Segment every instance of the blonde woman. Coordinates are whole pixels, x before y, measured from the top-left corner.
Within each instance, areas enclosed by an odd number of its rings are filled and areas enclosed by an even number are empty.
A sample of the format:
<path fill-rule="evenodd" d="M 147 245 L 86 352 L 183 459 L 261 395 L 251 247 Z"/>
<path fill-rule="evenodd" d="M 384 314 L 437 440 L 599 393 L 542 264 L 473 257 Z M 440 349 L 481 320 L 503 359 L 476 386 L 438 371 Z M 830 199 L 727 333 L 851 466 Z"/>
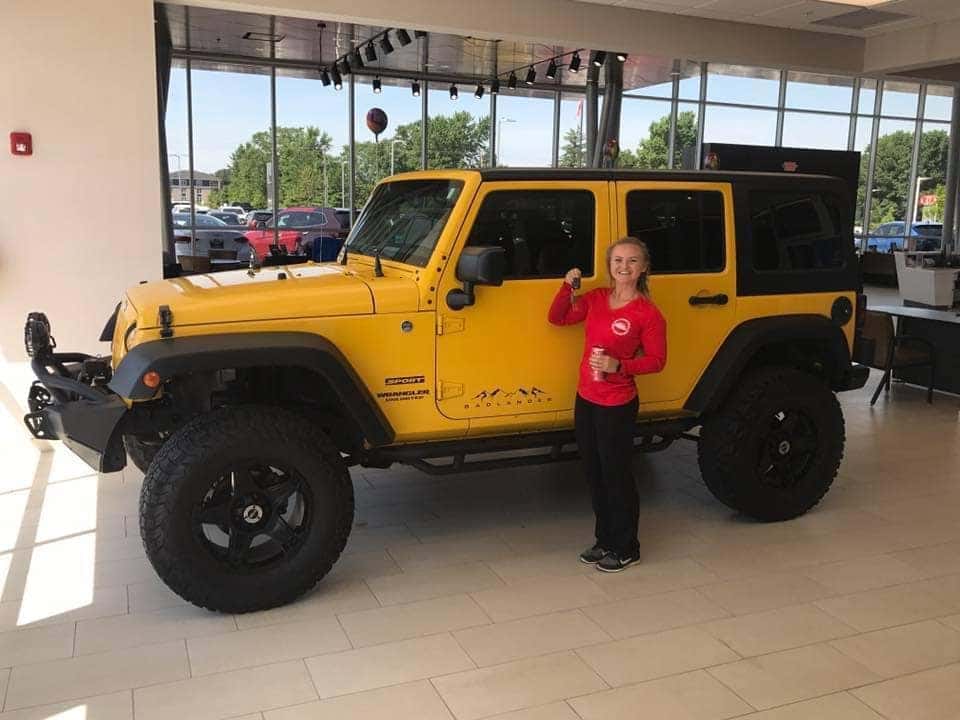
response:
<path fill-rule="evenodd" d="M 647 280 L 650 268 L 649 252 L 645 244 L 634 237 L 624 237 L 609 247 L 606 256 L 612 287 L 596 289 L 576 297 L 581 271 L 575 267 L 567 273 L 549 311 L 549 321 L 557 326 L 585 322 L 585 346 L 580 367 L 575 413 L 575 430 L 596 517 L 594 545 L 580 554 L 580 560 L 606 572 L 618 572 L 639 561 L 638 525 L 639 501 L 631 467 L 634 431 L 639 405 L 634 376 L 662 371 L 666 360 L 666 323 L 650 297 Z"/>

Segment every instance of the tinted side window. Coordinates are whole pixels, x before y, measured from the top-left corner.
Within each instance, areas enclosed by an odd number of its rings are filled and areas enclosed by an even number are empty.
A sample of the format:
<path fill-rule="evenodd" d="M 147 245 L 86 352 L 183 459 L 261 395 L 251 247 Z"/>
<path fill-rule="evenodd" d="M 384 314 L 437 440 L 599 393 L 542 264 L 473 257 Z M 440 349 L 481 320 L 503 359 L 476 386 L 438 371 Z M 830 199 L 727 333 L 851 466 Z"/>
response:
<path fill-rule="evenodd" d="M 840 209 L 837 200 L 829 194 L 814 192 L 780 192 L 752 191 L 750 195 L 754 269 L 759 271 L 826 270 L 843 269 L 845 260 Z"/>
<path fill-rule="evenodd" d="M 722 193 L 714 191 L 673 191 L 637 190 L 627 194 L 627 233 L 645 242 L 651 254 L 651 274 L 715 272 L 722 271 L 725 265 L 724 250 L 724 218 Z"/>
<path fill-rule="evenodd" d="M 473 224 L 468 241 L 469 246 L 499 246 L 504 248 L 506 255 L 506 279 L 562 277 L 570 268 L 579 267 L 587 277 L 594 271 L 595 200 L 592 192 L 580 190 L 530 190 L 526 191 L 493 191 L 486 196 Z"/>

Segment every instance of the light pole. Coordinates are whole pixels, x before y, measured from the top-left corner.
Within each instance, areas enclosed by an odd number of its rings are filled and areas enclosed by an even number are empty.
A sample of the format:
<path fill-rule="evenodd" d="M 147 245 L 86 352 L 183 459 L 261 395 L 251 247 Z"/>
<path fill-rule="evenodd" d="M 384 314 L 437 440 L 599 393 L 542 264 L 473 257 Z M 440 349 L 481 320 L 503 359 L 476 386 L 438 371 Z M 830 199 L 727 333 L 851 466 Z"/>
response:
<path fill-rule="evenodd" d="M 178 172 L 182 170 L 181 163 L 181 157 L 189 157 L 184 154 L 168 153 L 167 156 L 170 157 L 175 157 L 177 160 L 177 168 Z"/>
<path fill-rule="evenodd" d="M 391 143 L 391 170 L 390 174 L 393 175 L 395 171 L 395 147 L 398 143 L 403 145 L 406 143 L 402 140 L 393 139 Z"/>
<path fill-rule="evenodd" d="M 501 154 L 501 147 L 502 125 L 504 122 L 511 123 L 515 123 L 515 119 L 504 117 L 500 117 L 497 122 L 496 149 L 493 165 L 498 166 L 499 164 L 498 159 Z"/>

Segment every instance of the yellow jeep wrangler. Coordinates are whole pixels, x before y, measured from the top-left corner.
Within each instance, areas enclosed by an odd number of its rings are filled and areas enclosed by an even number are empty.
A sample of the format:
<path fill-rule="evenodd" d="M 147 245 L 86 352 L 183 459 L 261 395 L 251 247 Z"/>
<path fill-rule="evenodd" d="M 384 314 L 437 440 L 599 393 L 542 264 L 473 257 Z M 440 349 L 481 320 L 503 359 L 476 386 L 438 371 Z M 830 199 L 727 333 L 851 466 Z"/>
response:
<path fill-rule="evenodd" d="M 567 269 L 582 268 L 584 290 L 609 283 L 604 251 L 615 239 L 628 234 L 645 240 L 652 257 L 651 295 L 668 321 L 668 360 L 663 373 L 637 378 L 640 406 L 635 428 L 637 450 L 659 450 L 680 437 L 697 441 L 702 475 L 713 495 L 733 509 L 763 521 L 790 519 L 811 509 L 829 490 L 844 448 L 844 421 L 834 392 L 863 387 L 868 371 L 850 360 L 863 304 L 853 243 L 851 201 L 843 181 L 825 176 L 740 173 L 493 169 L 419 172 L 388 178 L 376 188 L 335 263 L 241 270 L 140 284 L 129 289 L 99 338 L 111 342 L 111 358 L 56 352 L 44 314 L 31 313 L 24 333 L 36 376 L 25 421 L 37 438 L 59 438 L 99 472 L 119 471 L 129 457 L 144 473 L 139 530 L 156 573 L 176 592 L 196 605 L 228 612 L 248 612 L 287 603 L 311 588 L 329 571 L 346 545 L 355 509 L 348 466 L 384 467 L 404 462 L 434 475 L 570 459 L 578 363 L 583 346 L 582 328 L 550 326 L 546 313 Z"/>

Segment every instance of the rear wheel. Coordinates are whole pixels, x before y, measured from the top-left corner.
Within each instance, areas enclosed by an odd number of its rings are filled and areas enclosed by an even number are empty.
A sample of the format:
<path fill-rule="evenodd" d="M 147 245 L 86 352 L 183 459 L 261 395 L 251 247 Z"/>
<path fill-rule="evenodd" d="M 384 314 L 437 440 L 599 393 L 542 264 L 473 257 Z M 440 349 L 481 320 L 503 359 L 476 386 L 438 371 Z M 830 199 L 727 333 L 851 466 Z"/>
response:
<path fill-rule="evenodd" d="M 844 421 L 836 396 L 821 380 L 807 373 L 791 368 L 764 368 L 748 375 L 715 415 L 709 418 L 702 427 L 699 444 L 699 461 L 701 473 L 708 488 L 719 500 L 731 508 L 761 521 L 787 520 L 803 514 L 816 505 L 830 488 L 842 459 L 844 444 Z"/>
<path fill-rule="evenodd" d="M 213 610 L 236 613 L 267 609 L 290 602 L 314 586 L 330 570 L 344 548 L 352 524 L 354 505 L 352 483 L 339 453 L 322 431 L 299 416 L 276 408 L 251 406 L 223 408 L 195 419 L 174 434 L 160 449 L 144 480 L 140 506 L 140 527 L 147 555 L 161 579 L 180 596 L 197 605 Z"/>

